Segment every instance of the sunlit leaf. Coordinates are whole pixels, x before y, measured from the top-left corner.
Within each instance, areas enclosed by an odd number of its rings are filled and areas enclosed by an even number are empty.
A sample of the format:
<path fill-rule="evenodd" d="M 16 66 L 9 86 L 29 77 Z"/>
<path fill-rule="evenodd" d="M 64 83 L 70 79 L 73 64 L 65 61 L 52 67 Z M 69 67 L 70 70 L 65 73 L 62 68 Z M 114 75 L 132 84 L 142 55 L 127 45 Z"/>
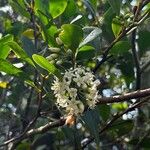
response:
<path fill-rule="evenodd" d="M 118 21 L 115 17 L 112 22 L 112 30 L 116 38 L 118 35 L 119 35 L 122 29 L 122 25 L 119 20 Z"/>
<path fill-rule="evenodd" d="M 53 18 L 55 18 L 62 14 L 65 10 L 65 9 L 67 6 L 67 0 L 51 0 L 50 3 L 50 12 Z"/>
<path fill-rule="evenodd" d="M 6 43 L 13 40 L 13 35 L 9 35 L 9 34 L 5 36 L 0 39 L 0 58 L 1 58 L 5 59 L 8 55 L 10 51 L 10 47 L 6 45 Z"/>
<path fill-rule="evenodd" d="M 71 24 L 65 24 L 61 27 L 62 29 L 62 30 L 60 34 L 59 35 L 60 38 L 66 47 L 67 47 L 74 51 L 78 48 L 79 44 L 81 41 L 83 37 L 83 32 L 81 28 L 79 26 Z"/>
<path fill-rule="evenodd" d="M 23 60 L 29 63 L 30 65 L 34 66 L 34 63 L 33 62 L 26 53 L 17 43 L 12 41 L 13 42 L 8 42 L 7 44 L 12 50 L 12 52 L 13 50 L 15 54 Z"/>
<path fill-rule="evenodd" d="M 17 68 L 7 61 L 3 59 L 0 59 L 0 71 L 4 72 L 11 75 L 17 75 L 22 72 L 21 70 Z"/>
<path fill-rule="evenodd" d="M 35 54 L 33 54 L 32 57 L 35 62 L 42 68 L 48 71 L 48 72 L 57 76 L 59 76 L 59 72 L 58 69 L 53 65 L 55 64 L 50 63 L 47 59 L 42 56 Z"/>

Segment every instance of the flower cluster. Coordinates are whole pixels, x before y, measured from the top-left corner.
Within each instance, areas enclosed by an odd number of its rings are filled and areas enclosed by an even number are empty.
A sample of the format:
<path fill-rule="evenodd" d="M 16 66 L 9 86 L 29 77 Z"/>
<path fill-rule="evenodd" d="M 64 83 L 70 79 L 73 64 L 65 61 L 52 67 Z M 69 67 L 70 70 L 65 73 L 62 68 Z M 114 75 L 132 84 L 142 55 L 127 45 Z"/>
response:
<path fill-rule="evenodd" d="M 51 88 L 54 92 L 54 94 L 57 100 L 56 104 L 61 107 L 65 109 L 69 114 L 73 114 L 76 115 L 81 114 L 84 110 L 87 105 L 90 109 L 94 108 L 97 100 L 100 96 L 99 97 L 97 87 L 100 84 L 99 80 L 95 80 L 94 76 L 90 70 L 83 67 L 78 67 L 74 69 L 71 68 L 64 73 L 62 78 L 61 80 L 56 77 L 55 76 L 55 80 Z"/>

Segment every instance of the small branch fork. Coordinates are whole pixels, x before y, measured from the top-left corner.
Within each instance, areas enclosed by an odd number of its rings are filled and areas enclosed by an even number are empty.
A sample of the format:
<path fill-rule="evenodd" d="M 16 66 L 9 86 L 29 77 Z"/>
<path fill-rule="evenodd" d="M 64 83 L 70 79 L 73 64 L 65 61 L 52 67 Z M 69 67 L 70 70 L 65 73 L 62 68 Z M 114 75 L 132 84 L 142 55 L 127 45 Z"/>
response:
<path fill-rule="evenodd" d="M 5 146 L 12 142 L 21 141 L 24 139 L 25 139 L 34 135 L 44 133 L 49 130 L 56 127 L 63 126 L 65 123 L 65 119 L 61 119 L 54 122 L 51 122 L 47 123 L 47 124 L 35 129 L 30 129 L 30 128 L 34 123 L 37 118 L 37 117 L 31 121 L 24 132 L 17 137 L 15 137 L 7 141 L 6 141 L 1 145 L 0 146 L 1 147 Z M 141 90 L 140 90 L 128 93 L 121 95 L 114 96 L 110 97 L 103 97 L 98 100 L 97 105 L 104 104 L 119 102 L 122 102 L 130 100 L 136 98 L 141 98 L 150 97 L 150 88 L 147 89 Z M 144 99 L 144 100 L 137 102 L 139 103 L 134 104 L 123 112 L 114 116 L 113 119 L 106 124 L 105 128 L 101 129 L 100 133 L 104 132 L 111 124 L 124 114 L 135 109 L 135 108 L 140 107 L 142 103 L 146 102 L 150 99 Z"/>

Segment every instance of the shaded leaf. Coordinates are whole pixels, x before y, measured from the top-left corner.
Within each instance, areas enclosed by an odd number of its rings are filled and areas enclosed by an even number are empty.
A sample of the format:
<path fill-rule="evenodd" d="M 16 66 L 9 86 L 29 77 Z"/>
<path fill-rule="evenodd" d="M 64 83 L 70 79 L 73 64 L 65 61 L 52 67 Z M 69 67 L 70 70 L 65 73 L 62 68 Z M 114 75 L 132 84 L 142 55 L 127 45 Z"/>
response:
<path fill-rule="evenodd" d="M 131 44 L 127 41 L 121 41 L 117 42 L 113 47 L 112 46 L 111 53 L 117 55 L 118 54 L 122 54 L 126 52 L 129 52 L 127 51 L 131 48 Z"/>
<path fill-rule="evenodd" d="M 96 106 L 98 107 L 101 118 L 105 121 L 109 118 L 111 112 L 110 111 L 110 106 L 106 105 L 99 105 L 101 106 Z"/>
<path fill-rule="evenodd" d="M 102 32 L 102 30 L 101 29 L 96 27 L 88 36 L 84 38 L 84 40 L 80 43 L 79 47 L 81 47 L 86 44 L 98 37 Z"/>
<path fill-rule="evenodd" d="M 90 110 L 86 111 L 82 117 L 83 122 L 84 120 L 85 125 L 87 128 L 95 138 L 97 145 L 99 144 L 99 124 L 100 120 L 96 110 L 91 110 L 89 111 Z"/>
<path fill-rule="evenodd" d="M 82 47 L 78 50 L 77 57 L 77 59 L 82 60 L 86 59 L 90 59 L 94 57 L 95 55 L 95 48 L 91 46 L 86 45 Z"/>
<path fill-rule="evenodd" d="M 130 132 L 131 132 L 132 128 L 133 130 L 134 124 L 132 120 L 120 120 L 118 121 L 113 124 L 112 125 L 109 129 L 110 130 L 114 131 L 115 132 L 120 136 L 127 134 Z"/>
<path fill-rule="evenodd" d="M 147 30 L 143 30 L 139 32 L 139 38 L 137 39 L 140 51 L 141 57 L 148 49 L 149 51 L 150 45 L 150 40 L 149 42 L 150 36 L 150 32 Z"/>
<path fill-rule="evenodd" d="M 149 150 L 150 146 L 150 142 L 149 144 L 150 138 L 146 137 L 146 139 L 145 137 L 141 143 L 140 142 L 140 147 L 144 148 L 148 148 Z M 128 142 L 130 145 L 134 145 L 134 146 L 138 144 L 136 143 L 138 143 L 140 139 L 134 138 L 136 139 L 133 139 Z"/>
<path fill-rule="evenodd" d="M 17 150 L 30 150 L 30 144 L 26 142 L 22 142 L 24 143 L 19 144 L 16 149 Z"/>
<path fill-rule="evenodd" d="M 108 0 L 108 1 L 114 12 L 118 15 L 120 14 L 120 9 L 122 2 L 122 0 L 116 0 L 118 1 L 114 0 Z"/>

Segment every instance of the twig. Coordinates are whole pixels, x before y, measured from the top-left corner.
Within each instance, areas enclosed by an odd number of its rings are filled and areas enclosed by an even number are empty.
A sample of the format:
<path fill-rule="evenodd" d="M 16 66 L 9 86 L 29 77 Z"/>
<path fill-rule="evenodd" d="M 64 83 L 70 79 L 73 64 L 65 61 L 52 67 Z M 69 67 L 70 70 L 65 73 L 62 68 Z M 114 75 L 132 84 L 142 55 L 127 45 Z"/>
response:
<path fill-rule="evenodd" d="M 135 71 L 136 75 L 136 90 L 140 89 L 141 85 L 141 71 L 139 58 L 138 53 L 136 49 L 136 29 L 132 32 L 131 39 L 132 51 L 134 63 L 135 63 L 136 73 Z"/>
<path fill-rule="evenodd" d="M 150 88 L 147 89 L 134 91 L 134 92 L 127 93 L 122 95 L 118 95 L 110 97 L 103 97 L 99 99 L 98 100 L 97 105 L 102 104 L 112 103 L 119 102 L 123 102 L 131 99 L 142 98 L 150 96 Z"/>
<path fill-rule="evenodd" d="M 51 122 L 47 124 L 36 129 L 32 129 L 28 131 L 29 128 L 32 124 L 32 123 L 30 123 L 31 125 L 28 125 L 27 129 L 19 136 L 11 139 L 5 142 L 1 145 L 0 146 L 1 147 L 6 145 L 19 139 L 20 140 L 21 140 L 36 134 L 40 134 L 45 132 L 51 129 L 56 127 L 63 126 L 65 122 L 65 119 L 60 119 L 60 120 L 53 122 Z M 121 102 L 129 100 L 134 98 L 141 97 L 139 98 L 146 97 L 150 96 L 150 88 L 148 89 L 136 91 L 122 95 L 114 96 L 110 97 L 106 97 L 100 98 L 98 103 L 97 104 L 97 105 L 102 104 L 112 103 L 117 102 Z M 137 103 L 138 104 L 141 102 Z M 34 119 L 36 120 L 37 118 Z M 33 122 L 34 122 L 34 120 L 32 121 Z"/>
<path fill-rule="evenodd" d="M 135 21 L 130 25 L 128 26 L 130 27 L 124 28 L 123 28 L 122 32 L 121 32 L 119 36 L 118 34 L 118 37 L 114 39 L 114 40 L 105 50 L 102 56 L 102 60 L 98 62 L 94 69 L 93 70 L 93 71 L 95 74 L 101 65 L 103 63 L 107 60 L 107 56 L 112 47 L 121 39 L 130 33 L 134 31 L 136 27 L 142 23 L 147 17 L 150 13 L 149 9 L 148 11 L 143 14 L 145 15 L 142 15 L 139 19 L 138 21 L 135 15 L 135 18 L 133 20 Z M 143 3 L 142 7 L 139 8 L 143 8 L 148 2 L 144 2 L 146 3 Z"/>

